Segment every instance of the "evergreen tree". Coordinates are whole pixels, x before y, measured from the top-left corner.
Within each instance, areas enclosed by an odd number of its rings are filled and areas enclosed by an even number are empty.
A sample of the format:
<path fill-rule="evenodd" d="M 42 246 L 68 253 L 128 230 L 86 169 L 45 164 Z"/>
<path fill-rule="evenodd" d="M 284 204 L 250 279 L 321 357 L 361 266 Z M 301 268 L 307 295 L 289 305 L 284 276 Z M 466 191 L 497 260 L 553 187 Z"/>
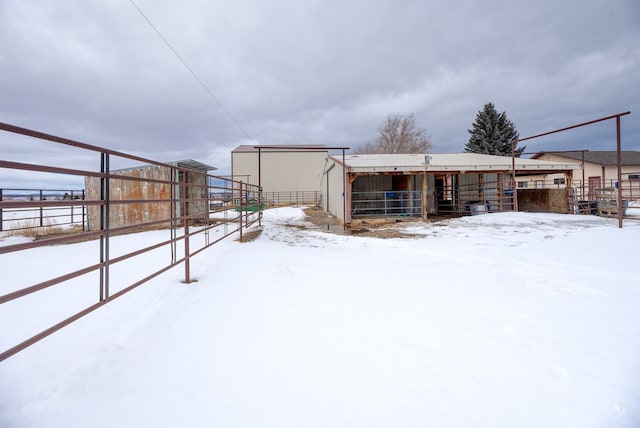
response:
<path fill-rule="evenodd" d="M 470 140 L 465 146 L 465 152 L 487 154 L 492 155 L 511 156 L 511 141 L 518 139 L 519 135 L 513 122 L 508 119 L 505 112 L 499 113 L 497 112 L 493 103 L 489 103 L 484 106 L 484 109 L 478 112 L 472 129 L 467 129 L 470 135 Z M 525 146 L 518 148 L 516 143 L 515 154 L 518 158 L 526 148 Z"/>

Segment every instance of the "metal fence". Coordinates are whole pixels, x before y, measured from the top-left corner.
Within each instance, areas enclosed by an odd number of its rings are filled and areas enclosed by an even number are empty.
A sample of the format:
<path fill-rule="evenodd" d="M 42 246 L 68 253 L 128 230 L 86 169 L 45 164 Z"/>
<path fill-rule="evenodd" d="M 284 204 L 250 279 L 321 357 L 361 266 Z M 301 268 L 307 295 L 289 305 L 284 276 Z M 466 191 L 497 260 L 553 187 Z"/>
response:
<path fill-rule="evenodd" d="M 577 187 L 567 187 L 564 182 L 552 181 L 537 182 L 535 186 L 519 186 L 518 199 L 519 209 L 525 211 L 600 215 L 609 216 L 617 214 L 617 182 L 613 182 L 611 187 L 597 188 L 592 200 L 583 200 Z M 481 183 L 448 185 L 438 186 L 426 196 L 426 205 L 430 215 L 454 216 L 480 214 L 490 212 L 506 212 L 514 210 L 514 193 L 507 183 L 500 181 L 485 181 Z M 411 218 L 419 218 L 423 216 L 423 196 L 421 191 L 369 191 L 352 193 L 352 215 L 353 219 L 376 218 L 392 219 Z M 624 180 L 621 185 L 624 198 L 622 205 L 625 218 L 636 219 L 640 198 L 640 182 L 633 180 Z"/>
<path fill-rule="evenodd" d="M 321 195 L 319 191 L 279 191 L 277 192 L 263 192 L 263 198 L 267 207 L 292 206 L 308 205 L 313 206 L 318 206 L 321 202 Z"/>
<path fill-rule="evenodd" d="M 86 230 L 86 209 L 84 205 L 80 207 L 72 205 L 65 207 L 46 207 L 42 205 L 38 209 L 28 208 L 0 208 L 0 232 L 14 232 L 18 233 L 22 231 L 31 230 L 35 233 L 41 228 L 54 226 L 56 227 L 77 226 L 83 230 Z M 55 200 L 59 201 L 70 200 L 85 200 L 85 189 L 81 190 L 35 189 L 0 188 L 0 201 L 42 201 Z"/>
<path fill-rule="evenodd" d="M 437 214 L 448 215 L 460 215 L 477 214 L 487 212 L 501 212 L 514 210 L 514 194 L 508 182 L 497 180 L 483 180 L 482 182 L 466 184 L 446 185 L 437 188 L 433 196 L 435 209 L 434 210 Z"/>
<path fill-rule="evenodd" d="M 352 192 L 352 218 L 363 218 L 416 217 L 420 218 L 422 215 L 422 192 L 418 191 L 370 191 L 366 192 Z"/>
<path fill-rule="evenodd" d="M 14 314 L 15 319 L 3 319 L 5 326 L 20 322 L 25 317 L 48 320 L 29 335 L 13 342 L 0 344 L 0 362 L 180 264 L 184 270 L 183 282 L 192 283 L 190 268 L 191 258 L 236 232 L 242 241 L 244 230 L 261 221 L 263 204 L 260 189 L 256 186 L 215 176 L 177 165 L 163 163 L 7 124 L 0 122 L 0 139 L 12 135 L 25 136 L 27 140 L 72 150 L 80 158 L 93 158 L 94 168 L 80 166 L 73 168 L 56 164 L 34 164 L 0 159 L 0 173 L 14 172 L 37 178 L 73 177 L 97 181 L 97 195 L 84 194 L 83 198 L 72 197 L 59 199 L 46 197 L 4 198 L 0 202 L 0 212 L 46 212 L 56 209 L 86 210 L 90 226 L 78 230 L 60 225 L 56 233 L 33 240 L 0 246 L 0 256 L 10 254 L 27 259 L 36 257 L 37 249 L 57 244 L 58 251 L 65 252 L 65 245 L 81 245 L 90 241 L 94 261 L 83 266 L 70 259 L 66 266 L 58 266 L 50 274 L 39 272 L 36 279 L 28 274 L 9 275 L 12 265 L 2 264 L 4 276 L 18 279 L 0 282 L 0 308 L 14 307 L 3 314 Z M 34 296 L 49 292 L 70 293 L 84 293 L 92 289 L 91 296 L 84 304 L 61 308 L 50 304 L 53 316 L 42 313 L 40 306 L 31 312 L 25 309 Z M 134 163 L 138 169 L 151 168 L 164 172 L 147 178 L 137 173 L 127 175 L 110 167 L 115 163 Z M 232 206 L 210 205 L 210 194 L 231 191 Z M 149 239 L 117 240 L 121 235 L 148 230 Z"/>
<path fill-rule="evenodd" d="M 565 178 L 557 178 L 545 180 L 518 181 L 518 188 L 522 191 L 544 189 L 566 189 L 568 201 L 573 213 L 582 214 L 602 215 L 610 217 L 617 214 L 617 199 L 622 196 L 621 204 L 623 217 L 636 220 L 637 216 L 628 214 L 626 207 L 640 205 L 640 172 L 622 173 L 622 179 L 620 183 L 615 179 L 598 180 L 595 186 L 587 181 L 573 180 L 568 188 Z M 619 185 L 621 191 L 617 192 Z"/>
<path fill-rule="evenodd" d="M 262 191 L 262 202 L 265 207 L 269 208 L 287 206 L 318 206 L 321 204 L 322 194 L 318 191 L 280 191 L 268 192 Z M 232 205 L 233 201 L 233 193 L 230 191 L 219 191 L 210 194 L 210 203 L 212 207 L 223 207 Z"/>
<path fill-rule="evenodd" d="M 596 194 L 598 190 L 602 188 L 618 188 L 618 179 L 607 179 L 605 180 L 599 180 L 596 186 L 590 185 L 588 181 L 582 182 L 582 180 L 572 180 L 571 185 L 578 200 L 596 200 Z M 623 173 L 621 183 L 623 199 L 631 200 L 640 200 L 640 172 L 634 173 Z M 518 189 L 556 189 L 568 187 L 565 178 L 555 178 L 555 179 L 523 181 L 518 181 Z"/>

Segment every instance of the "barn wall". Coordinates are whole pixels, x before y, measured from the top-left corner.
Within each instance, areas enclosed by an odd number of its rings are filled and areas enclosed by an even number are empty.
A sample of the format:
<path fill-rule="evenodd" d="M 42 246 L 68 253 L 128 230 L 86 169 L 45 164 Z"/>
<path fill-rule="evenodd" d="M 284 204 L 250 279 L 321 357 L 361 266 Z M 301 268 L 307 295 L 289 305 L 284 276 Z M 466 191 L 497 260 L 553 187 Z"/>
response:
<path fill-rule="evenodd" d="M 303 152 L 269 152 L 263 151 L 260 156 L 261 164 L 261 183 L 264 192 L 320 191 L 324 180 L 323 173 L 328 164 L 327 157 L 327 152 L 317 152 L 313 151 Z M 232 154 L 232 173 L 235 179 L 258 185 L 258 152 L 238 152 Z"/>
<path fill-rule="evenodd" d="M 253 153 L 237 152 L 239 153 L 232 152 L 232 169 L 233 179 L 239 181 L 256 185 L 258 184 L 257 165 L 257 153 Z"/>
<path fill-rule="evenodd" d="M 335 161 L 335 166 L 326 173 L 321 191 L 323 201 L 323 205 L 325 210 L 339 219 L 343 222 L 345 221 L 344 215 L 343 178 L 344 170 L 341 164 Z M 350 186 L 348 182 L 346 184 L 347 188 Z"/>
<path fill-rule="evenodd" d="M 352 184 L 352 192 L 374 192 L 389 191 L 393 190 L 392 181 L 392 175 L 364 175 L 362 176 L 358 176 Z"/>

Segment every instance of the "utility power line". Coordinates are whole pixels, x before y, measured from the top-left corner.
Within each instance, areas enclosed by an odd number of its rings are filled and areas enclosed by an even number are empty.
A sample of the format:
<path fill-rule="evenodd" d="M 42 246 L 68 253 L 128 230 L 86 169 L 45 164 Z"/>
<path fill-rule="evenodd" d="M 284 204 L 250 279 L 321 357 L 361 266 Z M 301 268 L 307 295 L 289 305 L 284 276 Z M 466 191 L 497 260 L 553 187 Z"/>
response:
<path fill-rule="evenodd" d="M 164 43 L 187 69 L 191 74 L 221 109 L 233 122 L 236 126 L 248 139 L 252 139 L 228 110 L 224 106 L 220 101 L 199 77 L 182 57 L 144 13 L 133 0 L 129 0 L 130 2 L 151 27 Z"/>

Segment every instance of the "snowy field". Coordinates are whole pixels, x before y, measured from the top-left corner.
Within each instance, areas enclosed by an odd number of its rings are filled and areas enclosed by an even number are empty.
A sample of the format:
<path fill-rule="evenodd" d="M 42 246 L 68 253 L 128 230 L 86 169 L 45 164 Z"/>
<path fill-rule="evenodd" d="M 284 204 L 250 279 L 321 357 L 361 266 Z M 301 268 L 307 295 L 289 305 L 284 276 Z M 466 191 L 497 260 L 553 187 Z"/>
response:
<path fill-rule="evenodd" d="M 9 231 L 15 229 L 23 229 L 36 228 L 40 226 L 49 227 L 58 226 L 68 228 L 74 225 L 83 226 L 83 218 L 86 214 L 82 207 L 75 207 L 69 206 L 67 207 L 45 208 L 41 211 L 38 209 L 22 208 L 16 209 L 4 209 L 2 213 L 2 231 Z M 0 232 L 0 238 L 8 234 L 5 232 Z"/>
<path fill-rule="evenodd" d="M 408 238 L 383 239 L 331 234 L 305 222 L 302 209 L 284 208 L 266 211 L 261 236 L 247 244 L 228 239 L 192 259 L 192 274 L 199 282 L 183 285 L 178 267 L 0 364 L 0 427 L 589 427 L 640 427 L 640 222 L 628 221 L 618 230 L 617 220 L 589 216 L 513 213 L 490 214 L 432 223 L 404 223 L 396 225 Z M 27 279 L 72 260 L 90 264 L 94 255 L 84 243 L 40 249 L 36 260 L 23 260 L 16 254 L 0 255 L 0 272 L 22 272 Z M 68 300 L 51 298 L 23 311 L 12 322 L 3 317 L 0 342 L 5 347 L 27 331 L 42 311 L 72 304 Z M 156 231 L 122 237 L 118 244 L 155 238 Z M 20 238 L 6 238 L 2 245 Z"/>

